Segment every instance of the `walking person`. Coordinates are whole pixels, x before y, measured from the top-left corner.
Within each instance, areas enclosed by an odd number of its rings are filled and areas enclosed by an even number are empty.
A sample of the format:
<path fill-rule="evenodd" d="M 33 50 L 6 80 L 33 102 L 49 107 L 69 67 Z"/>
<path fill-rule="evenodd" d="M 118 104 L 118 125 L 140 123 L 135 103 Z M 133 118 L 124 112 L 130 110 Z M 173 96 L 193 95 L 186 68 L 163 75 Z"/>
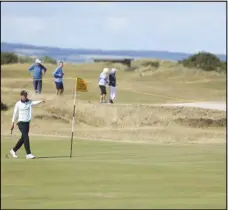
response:
<path fill-rule="evenodd" d="M 15 105 L 14 111 L 12 119 L 11 132 L 11 134 L 13 130 L 15 125 L 16 118 L 18 117 L 18 122 L 17 124 L 20 131 L 22 135 L 21 136 L 21 137 L 13 149 L 10 150 L 10 154 L 11 154 L 13 158 L 17 158 L 16 152 L 20 149 L 23 144 L 24 144 L 25 149 L 26 153 L 26 159 L 34 159 L 35 157 L 36 156 L 32 155 L 30 147 L 29 134 L 30 123 L 32 116 L 32 106 L 35 105 L 36 105 L 41 103 L 45 101 L 33 101 L 27 98 L 28 94 L 27 93 L 24 89 L 20 94 L 21 98 Z"/>
<path fill-rule="evenodd" d="M 108 83 L 108 75 L 107 75 L 109 70 L 108 68 L 104 68 L 102 73 L 100 74 L 99 79 L 99 87 L 101 92 L 100 95 L 100 103 L 106 103 L 106 86 Z"/>
<path fill-rule="evenodd" d="M 33 84 L 35 93 L 41 94 L 42 90 L 42 75 L 44 71 L 44 75 L 46 73 L 47 69 L 46 67 L 42 65 L 40 60 L 38 59 L 36 59 L 34 64 L 33 64 L 29 67 L 28 71 L 31 72 L 33 71 Z"/>
<path fill-rule="evenodd" d="M 114 99 L 116 98 L 116 69 L 114 68 L 113 67 L 109 75 L 109 90 L 110 94 L 109 99 L 109 103 L 114 103 Z"/>
<path fill-rule="evenodd" d="M 63 61 L 60 61 L 59 65 L 53 73 L 55 83 L 56 87 L 56 94 L 58 95 L 62 95 L 64 90 L 63 81 L 63 74 L 64 76 L 63 69 Z"/>

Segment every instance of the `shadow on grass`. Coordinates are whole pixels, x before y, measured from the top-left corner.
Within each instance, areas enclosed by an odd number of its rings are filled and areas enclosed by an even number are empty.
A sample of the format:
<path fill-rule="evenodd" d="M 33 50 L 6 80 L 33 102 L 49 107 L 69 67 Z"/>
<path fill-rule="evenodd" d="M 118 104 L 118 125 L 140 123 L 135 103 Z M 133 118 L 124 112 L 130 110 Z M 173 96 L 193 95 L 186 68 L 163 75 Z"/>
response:
<path fill-rule="evenodd" d="M 70 156 L 40 156 L 42 157 L 37 157 L 34 159 L 47 159 L 56 158 L 54 159 L 62 158 L 66 158 L 70 159 Z M 74 157 L 73 155 L 72 158 Z"/>

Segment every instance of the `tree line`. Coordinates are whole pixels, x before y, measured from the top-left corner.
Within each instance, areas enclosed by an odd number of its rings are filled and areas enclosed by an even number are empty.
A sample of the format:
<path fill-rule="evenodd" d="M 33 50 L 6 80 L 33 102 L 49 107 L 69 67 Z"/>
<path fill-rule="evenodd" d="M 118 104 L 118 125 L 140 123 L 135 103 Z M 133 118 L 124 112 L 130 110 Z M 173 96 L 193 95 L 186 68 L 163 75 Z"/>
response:
<path fill-rule="evenodd" d="M 34 62 L 34 58 L 32 58 L 28 56 L 21 56 L 14 54 L 16 53 L 8 52 L 1 52 L 1 65 L 7 64 L 24 63 L 32 63 Z M 44 63 L 57 64 L 57 61 L 54 59 L 48 56 L 43 56 L 45 57 L 41 57 L 40 60 L 42 60 Z"/>

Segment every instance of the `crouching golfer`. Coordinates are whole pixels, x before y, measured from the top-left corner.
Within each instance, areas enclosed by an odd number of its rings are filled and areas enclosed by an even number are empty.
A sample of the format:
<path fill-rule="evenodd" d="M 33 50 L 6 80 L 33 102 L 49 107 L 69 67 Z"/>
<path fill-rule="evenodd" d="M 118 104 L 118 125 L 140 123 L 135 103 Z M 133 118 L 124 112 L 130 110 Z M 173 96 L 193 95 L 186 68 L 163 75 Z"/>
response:
<path fill-rule="evenodd" d="M 58 95 L 62 95 L 64 90 L 63 81 L 63 74 L 64 76 L 63 69 L 63 61 L 60 61 L 59 65 L 53 73 L 54 79 L 56 86 L 56 94 Z"/>
<path fill-rule="evenodd" d="M 114 99 L 116 98 L 116 69 L 114 68 L 113 67 L 109 75 L 109 81 L 110 97 L 109 102 L 112 103 L 114 103 Z"/>
<path fill-rule="evenodd" d="M 109 70 L 108 68 L 104 68 L 102 73 L 100 74 L 99 79 L 99 87 L 101 92 L 100 95 L 100 103 L 106 103 L 106 86 L 108 83 L 108 75 L 107 75 Z"/>
<path fill-rule="evenodd" d="M 17 158 L 16 152 L 20 149 L 23 143 L 26 151 L 26 159 L 33 159 L 36 157 L 35 156 L 31 154 L 29 138 L 29 133 L 30 121 L 32 117 L 32 107 L 30 106 L 36 105 L 45 101 L 33 101 L 28 99 L 27 96 L 28 95 L 26 91 L 24 90 L 20 92 L 21 97 L 21 100 L 17 102 L 15 106 L 12 121 L 11 130 L 11 134 L 14 128 L 16 118 L 18 117 L 18 122 L 17 124 L 20 131 L 22 135 L 21 136 L 21 137 L 13 149 L 10 150 L 10 154 L 11 154 L 13 158 Z"/>

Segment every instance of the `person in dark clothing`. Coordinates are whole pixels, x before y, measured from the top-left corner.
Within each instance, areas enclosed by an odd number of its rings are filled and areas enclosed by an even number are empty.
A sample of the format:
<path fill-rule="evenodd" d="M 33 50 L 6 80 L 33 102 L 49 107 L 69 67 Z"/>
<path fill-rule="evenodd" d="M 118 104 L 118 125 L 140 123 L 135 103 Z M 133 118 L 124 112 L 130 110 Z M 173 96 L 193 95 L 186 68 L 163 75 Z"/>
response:
<path fill-rule="evenodd" d="M 113 67 L 109 75 L 109 88 L 110 92 L 109 90 L 110 94 L 109 101 L 110 103 L 114 103 L 114 99 L 116 98 L 116 84 L 117 86 L 116 79 L 116 69 L 114 68 Z"/>

